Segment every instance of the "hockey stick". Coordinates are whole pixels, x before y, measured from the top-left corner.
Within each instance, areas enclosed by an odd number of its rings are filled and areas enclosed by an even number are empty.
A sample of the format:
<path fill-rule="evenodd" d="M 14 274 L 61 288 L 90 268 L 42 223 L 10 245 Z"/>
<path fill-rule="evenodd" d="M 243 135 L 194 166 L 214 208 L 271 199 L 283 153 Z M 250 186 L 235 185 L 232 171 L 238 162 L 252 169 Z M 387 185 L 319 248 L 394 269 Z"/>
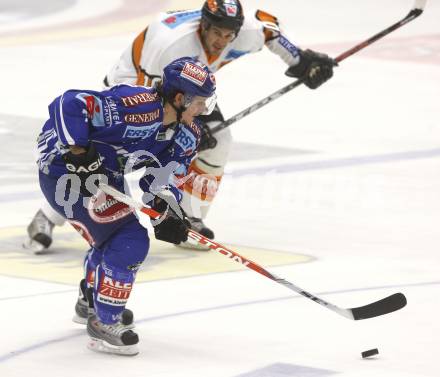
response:
<path fill-rule="evenodd" d="M 256 263 L 244 257 L 232 250 L 192 230 L 189 230 L 188 237 L 202 245 L 204 245 L 237 262 L 286 287 L 344 317 L 353 320 L 358 320 L 372 318 L 393 312 L 404 307 L 407 302 L 405 296 L 401 293 L 396 293 L 380 300 L 364 306 L 349 309 L 341 308 L 310 293 L 288 281 L 275 275 Z M 112 187 L 101 183 L 99 187 L 105 193 L 112 196 L 115 199 L 131 207 L 140 211 L 154 219 L 158 219 L 162 214 L 136 201 L 129 196 L 124 194 Z"/>
<path fill-rule="evenodd" d="M 334 60 L 338 63 L 368 46 L 406 24 L 413 20 L 422 14 L 427 0 L 415 0 L 415 4 L 409 13 L 403 19 L 355 46 L 339 55 Z M 303 79 L 299 79 L 280 89 L 230 118 L 224 122 L 211 129 L 211 132 L 214 134 L 238 121 L 257 110 L 278 98 L 302 84 L 304 80 Z"/>

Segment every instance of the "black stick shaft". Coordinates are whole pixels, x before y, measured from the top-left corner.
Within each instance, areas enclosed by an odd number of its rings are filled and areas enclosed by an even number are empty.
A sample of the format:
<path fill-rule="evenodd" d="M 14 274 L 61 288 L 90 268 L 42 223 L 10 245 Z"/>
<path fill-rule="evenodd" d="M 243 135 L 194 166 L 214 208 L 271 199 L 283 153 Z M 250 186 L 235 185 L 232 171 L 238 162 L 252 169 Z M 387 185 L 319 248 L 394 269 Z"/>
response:
<path fill-rule="evenodd" d="M 299 79 L 280 89 L 249 107 L 228 119 L 224 122 L 212 128 L 211 132 L 214 134 L 227 127 L 257 110 L 278 98 L 302 84 L 304 80 L 303 79 Z M 405 18 L 371 37 L 339 55 L 334 59 L 338 63 L 368 46 L 418 17 L 424 10 L 416 8 L 411 10 Z"/>
<path fill-rule="evenodd" d="M 400 21 L 394 24 L 380 32 L 376 34 L 370 38 L 339 55 L 335 60 L 339 63 L 341 61 L 354 54 L 368 46 L 387 35 L 411 21 L 420 15 L 424 11 L 421 9 L 412 9 L 407 16 Z"/>

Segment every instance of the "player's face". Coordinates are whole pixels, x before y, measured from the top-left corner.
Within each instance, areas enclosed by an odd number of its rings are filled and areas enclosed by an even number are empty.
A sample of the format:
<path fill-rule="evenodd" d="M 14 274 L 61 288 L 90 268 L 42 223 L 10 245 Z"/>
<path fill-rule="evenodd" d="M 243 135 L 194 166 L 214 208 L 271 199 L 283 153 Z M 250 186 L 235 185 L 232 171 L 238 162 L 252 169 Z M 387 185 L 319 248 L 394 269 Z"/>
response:
<path fill-rule="evenodd" d="M 204 97 L 196 96 L 191 98 L 191 102 L 188 104 L 183 103 L 186 107 L 186 110 L 182 114 L 182 121 L 187 124 L 189 124 L 193 121 L 194 117 L 204 114 L 208 114 L 212 112 L 212 111 L 215 106 L 216 100 L 216 96 L 214 95 L 208 98 Z"/>
<path fill-rule="evenodd" d="M 222 28 L 212 25 L 207 28 L 202 28 L 202 42 L 205 48 L 209 54 L 214 55 L 219 55 L 225 48 L 236 36 L 234 31 L 230 29 Z"/>

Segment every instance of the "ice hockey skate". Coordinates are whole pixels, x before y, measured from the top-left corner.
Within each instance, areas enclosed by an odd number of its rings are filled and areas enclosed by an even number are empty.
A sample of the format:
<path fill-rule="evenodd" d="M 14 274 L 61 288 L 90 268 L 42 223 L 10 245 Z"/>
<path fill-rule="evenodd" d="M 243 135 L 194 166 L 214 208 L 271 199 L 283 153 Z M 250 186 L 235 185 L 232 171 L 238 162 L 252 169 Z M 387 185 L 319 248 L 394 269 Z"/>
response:
<path fill-rule="evenodd" d="M 81 324 L 87 324 L 87 320 L 89 316 L 95 314 L 94 309 L 92 304 L 89 308 L 89 303 L 86 296 L 87 296 L 86 292 L 87 288 L 86 287 L 86 282 L 84 278 L 80 282 L 78 299 L 75 305 L 75 314 L 73 318 L 72 317 L 73 322 Z M 94 295 L 91 291 L 88 295 Z"/>
<path fill-rule="evenodd" d="M 80 283 L 79 295 L 77 301 L 75 305 L 75 314 L 71 321 L 76 323 L 86 325 L 89 317 L 95 315 L 95 311 L 93 305 L 93 292 L 92 288 L 86 288 L 86 284 L 85 279 L 82 279 Z M 121 316 L 121 324 L 125 326 L 126 329 L 132 329 L 135 327 L 134 323 L 134 316 L 133 312 L 129 309 L 124 309 Z"/>
<path fill-rule="evenodd" d="M 27 228 L 28 236 L 29 237 L 23 244 L 24 248 L 32 251 L 36 254 L 44 253 L 48 249 L 52 242 L 52 233 L 54 225 L 45 215 L 40 209 L 35 215 L 33 219 Z"/>
<path fill-rule="evenodd" d="M 190 224 L 190 228 L 193 230 L 210 239 L 214 239 L 214 233 L 211 229 L 206 226 L 201 218 L 191 217 L 187 217 L 187 220 Z M 210 249 L 208 246 L 195 243 L 191 241 L 185 241 L 187 242 L 182 242 L 176 246 L 183 248 L 188 249 L 203 251 L 209 251 Z"/>
<path fill-rule="evenodd" d="M 88 318 L 87 325 L 87 330 L 90 337 L 88 344 L 88 348 L 94 351 L 129 356 L 133 356 L 139 353 L 137 345 L 139 341 L 138 335 L 120 322 L 113 324 L 105 324 L 99 321 L 96 315 L 93 315 Z"/>

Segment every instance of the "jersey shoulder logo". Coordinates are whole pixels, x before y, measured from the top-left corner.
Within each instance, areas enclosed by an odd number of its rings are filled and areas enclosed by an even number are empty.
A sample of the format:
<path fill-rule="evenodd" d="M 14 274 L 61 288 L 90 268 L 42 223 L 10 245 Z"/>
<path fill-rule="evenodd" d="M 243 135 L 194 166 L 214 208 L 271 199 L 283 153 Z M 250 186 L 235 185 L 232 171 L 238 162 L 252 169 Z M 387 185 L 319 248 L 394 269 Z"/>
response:
<path fill-rule="evenodd" d="M 100 112 L 100 108 L 98 104 L 95 103 L 95 97 L 91 95 L 89 96 L 84 97 L 86 101 L 86 105 L 87 113 L 88 118 L 91 119 L 94 117 L 95 111 L 98 113 Z"/>
<path fill-rule="evenodd" d="M 194 20 L 201 17 L 201 12 L 202 11 L 199 10 L 195 11 L 188 11 L 178 12 L 171 14 L 163 20 L 162 19 L 162 24 L 166 26 L 171 29 L 173 29 L 185 23 L 186 22 Z"/>
<path fill-rule="evenodd" d="M 92 124 L 96 127 L 105 127 L 104 117 L 103 104 L 100 98 L 96 96 L 89 93 L 82 92 L 77 94 L 76 97 L 79 100 L 85 105 L 85 109 L 83 111 L 88 119 L 92 121 Z"/>

